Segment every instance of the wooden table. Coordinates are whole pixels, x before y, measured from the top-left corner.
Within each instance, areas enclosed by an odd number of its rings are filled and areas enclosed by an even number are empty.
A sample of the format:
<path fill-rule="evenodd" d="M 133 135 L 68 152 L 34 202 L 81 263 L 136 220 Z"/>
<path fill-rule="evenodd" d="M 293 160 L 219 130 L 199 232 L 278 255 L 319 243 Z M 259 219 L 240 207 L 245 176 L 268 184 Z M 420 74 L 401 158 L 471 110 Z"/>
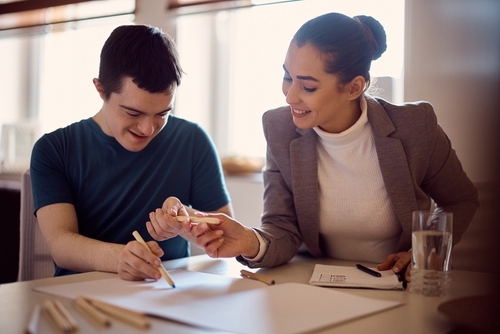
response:
<path fill-rule="evenodd" d="M 363 289 L 338 289 L 342 291 L 365 297 L 404 302 L 403 306 L 325 329 L 319 333 L 450 333 L 457 326 L 436 309 L 440 304 L 451 299 L 469 296 L 489 294 L 496 278 L 491 275 L 477 272 L 453 271 L 453 280 L 452 297 L 429 297 L 412 294 L 408 291 L 398 291 Z M 115 274 L 96 272 L 24 282 L 19 282 L 0 285 L 0 333 L 24 333 L 32 310 L 36 304 L 42 304 L 48 297 L 44 294 L 33 291 L 34 287 L 53 285 L 115 277 Z M 80 333 L 209 333 L 215 333 L 207 329 L 197 328 L 161 319 L 151 319 L 152 326 L 148 331 L 138 330 L 128 325 L 115 321 L 110 328 L 100 330 L 83 318 L 75 308 L 73 301 L 59 298 L 74 316 L 80 325 Z M 262 269 L 257 272 L 274 278 L 277 284 L 291 282 L 308 284 L 315 263 L 339 265 L 353 265 L 353 263 L 329 259 L 315 259 L 304 256 L 297 256 L 290 263 L 271 269 Z M 179 268 L 200 272 L 235 277 L 240 277 L 240 270 L 246 268 L 233 259 L 212 259 L 205 255 L 163 262 L 167 270 Z M 53 333 L 58 331 L 43 313 L 39 322 L 38 333 Z"/>

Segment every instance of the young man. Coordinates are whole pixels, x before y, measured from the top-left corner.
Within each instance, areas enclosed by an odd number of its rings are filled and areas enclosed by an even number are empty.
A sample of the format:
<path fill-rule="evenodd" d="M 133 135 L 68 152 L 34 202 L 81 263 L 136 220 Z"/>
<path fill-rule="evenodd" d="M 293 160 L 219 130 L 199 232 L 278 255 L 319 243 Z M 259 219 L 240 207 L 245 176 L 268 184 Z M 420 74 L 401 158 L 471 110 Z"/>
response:
<path fill-rule="evenodd" d="M 115 28 L 103 46 L 98 79 L 92 79 L 103 102 L 102 109 L 93 117 L 70 125 L 43 136 L 33 147 L 30 170 L 33 187 L 35 213 L 55 263 L 55 276 L 90 271 L 117 272 L 122 279 L 135 280 L 162 277 L 157 269 L 161 261 L 189 256 L 189 221 L 177 222 L 170 214 L 192 214 L 194 210 L 232 214 L 232 210 L 215 147 L 206 133 L 197 125 L 170 115 L 182 73 L 174 43 L 169 37 L 156 28 L 142 25 L 129 25 Z M 136 229 L 146 240 L 151 234 L 157 241 L 148 242 L 153 254 L 149 252 L 133 238 L 132 233 Z M 163 211 L 169 197 L 178 199 L 190 207 L 175 208 L 175 213 Z"/>

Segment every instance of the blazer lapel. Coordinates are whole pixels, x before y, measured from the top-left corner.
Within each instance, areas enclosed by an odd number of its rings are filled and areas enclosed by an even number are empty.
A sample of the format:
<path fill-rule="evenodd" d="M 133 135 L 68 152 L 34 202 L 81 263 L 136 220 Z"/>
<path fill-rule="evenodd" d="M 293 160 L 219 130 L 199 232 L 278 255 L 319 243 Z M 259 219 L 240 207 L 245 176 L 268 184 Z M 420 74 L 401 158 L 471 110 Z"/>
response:
<path fill-rule="evenodd" d="M 403 231 L 400 240 L 401 247 L 401 240 L 411 240 L 411 212 L 417 209 L 417 201 L 414 193 L 407 189 L 413 189 L 411 174 L 408 166 L 405 152 L 401 142 L 398 138 L 392 138 L 388 136 L 396 130 L 393 123 L 380 103 L 371 98 L 367 97 L 369 122 L 372 128 L 382 176 L 397 220 L 401 224 Z M 290 163 L 292 184 L 294 191 L 294 202 L 300 229 L 304 242 L 312 256 L 322 256 L 319 234 L 319 210 L 317 160 L 317 137 L 315 131 L 296 129 L 301 136 L 290 143 Z"/>
<path fill-rule="evenodd" d="M 411 217 L 412 211 L 417 210 L 417 201 L 414 192 L 408 190 L 413 188 L 411 174 L 408 165 L 405 151 L 399 138 L 392 138 L 388 136 L 396 130 L 394 125 L 381 104 L 372 99 L 367 98 L 368 108 L 368 117 L 373 133 L 382 176 L 397 220 L 401 224 L 403 231 L 400 240 L 401 247 L 401 240 L 411 240 Z"/>
<path fill-rule="evenodd" d="M 319 210 L 318 187 L 317 158 L 317 153 L 316 146 L 317 138 L 316 133 L 312 130 L 305 130 L 297 129 L 297 132 L 302 136 L 290 142 L 290 163 L 292 186 L 294 190 L 294 203 L 300 230 L 302 235 L 303 241 L 312 255 L 317 257 L 322 256 L 319 240 Z"/>

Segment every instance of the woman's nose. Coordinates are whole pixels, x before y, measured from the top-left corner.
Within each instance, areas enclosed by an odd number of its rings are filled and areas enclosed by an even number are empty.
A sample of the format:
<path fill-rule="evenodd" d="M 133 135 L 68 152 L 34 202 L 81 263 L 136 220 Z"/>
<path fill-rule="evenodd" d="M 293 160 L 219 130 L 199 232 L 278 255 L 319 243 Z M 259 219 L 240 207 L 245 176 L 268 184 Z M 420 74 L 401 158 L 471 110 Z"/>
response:
<path fill-rule="evenodd" d="M 298 104 L 300 101 L 300 99 L 297 93 L 295 85 L 291 84 L 293 85 L 288 86 L 286 90 L 283 91 L 286 97 L 286 103 L 290 105 L 294 104 Z"/>

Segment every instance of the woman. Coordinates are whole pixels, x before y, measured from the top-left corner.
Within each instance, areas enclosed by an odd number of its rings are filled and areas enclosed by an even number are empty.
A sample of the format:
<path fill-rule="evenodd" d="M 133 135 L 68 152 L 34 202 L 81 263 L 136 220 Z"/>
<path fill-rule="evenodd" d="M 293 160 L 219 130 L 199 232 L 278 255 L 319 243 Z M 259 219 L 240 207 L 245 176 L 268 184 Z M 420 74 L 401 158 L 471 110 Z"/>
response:
<path fill-rule="evenodd" d="M 379 58 L 386 49 L 385 31 L 378 21 L 368 16 L 348 17 L 338 13 L 329 13 L 310 20 L 299 29 L 291 41 L 284 63 L 283 93 L 289 106 L 267 111 L 262 118 L 267 144 L 267 161 L 264 173 L 264 210 L 260 227 L 255 229 L 246 227 L 224 215 L 217 215 L 222 223 L 218 225 L 199 224 L 191 229 L 191 233 L 211 257 L 237 257 L 239 261 L 251 267 L 271 267 L 285 263 L 295 256 L 302 244 L 314 257 L 326 256 L 344 260 L 376 262 L 380 271 L 392 268 L 395 273 L 405 270 L 409 282 L 411 253 L 411 215 L 413 210 L 430 210 L 432 200 L 438 210 L 454 212 L 454 243 L 458 242 L 477 209 L 477 191 L 464 172 L 448 138 L 438 124 L 432 106 L 427 102 L 410 103 L 398 106 L 364 93 L 369 86 L 371 61 Z M 173 211 L 183 208 L 174 198 L 170 200 Z M 153 223 L 160 231 L 163 218 Z"/>

